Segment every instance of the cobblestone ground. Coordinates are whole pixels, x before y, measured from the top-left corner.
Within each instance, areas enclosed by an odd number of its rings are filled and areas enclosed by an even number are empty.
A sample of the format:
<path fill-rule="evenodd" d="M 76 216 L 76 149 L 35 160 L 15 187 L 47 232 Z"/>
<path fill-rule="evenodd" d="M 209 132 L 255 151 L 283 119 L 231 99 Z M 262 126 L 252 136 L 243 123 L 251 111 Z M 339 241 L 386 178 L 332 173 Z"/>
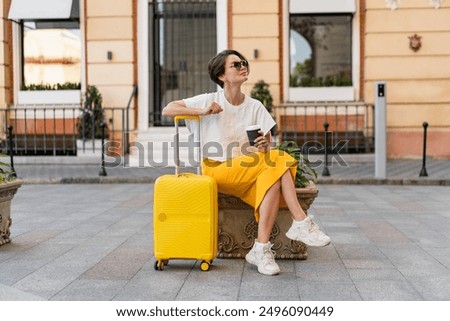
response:
<path fill-rule="evenodd" d="M 12 203 L 12 243 L 0 247 L 0 300 L 228 300 L 232 301 L 259 300 L 361 300 L 366 301 L 377 300 L 450 300 L 450 188 L 446 186 L 380 185 L 318 185 L 320 193 L 310 210 L 316 221 L 332 239 L 332 244 L 323 248 L 309 248 L 307 261 L 280 260 L 281 274 L 275 277 L 262 276 L 242 259 L 216 259 L 209 272 L 202 272 L 195 261 L 172 260 L 164 271 L 154 271 L 152 219 L 153 184 L 29 184 L 20 188 Z"/>

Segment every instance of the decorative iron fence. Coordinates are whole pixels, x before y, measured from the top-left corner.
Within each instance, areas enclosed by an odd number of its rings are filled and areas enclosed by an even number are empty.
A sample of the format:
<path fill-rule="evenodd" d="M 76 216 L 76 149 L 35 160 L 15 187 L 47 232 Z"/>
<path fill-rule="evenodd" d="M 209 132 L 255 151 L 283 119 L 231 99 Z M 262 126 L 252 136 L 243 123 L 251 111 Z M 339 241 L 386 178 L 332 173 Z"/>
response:
<path fill-rule="evenodd" d="M 315 102 L 313 103 L 293 102 L 275 106 L 274 113 L 278 125 L 277 130 L 278 139 L 282 141 L 294 141 L 302 148 L 302 152 L 311 154 L 324 153 L 325 139 L 325 132 L 327 127 L 329 140 L 327 145 L 332 147 L 330 152 L 351 153 L 370 153 L 374 151 L 374 106 L 361 102 Z"/>
<path fill-rule="evenodd" d="M 126 107 L 103 107 L 86 101 L 84 105 L 79 104 L 67 105 L 27 105 L 13 106 L 6 109 L 0 110 L 0 151 L 5 154 L 32 156 L 30 155 L 78 155 L 82 153 L 102 153 L 101 137 L 108 140 L 108 149 L 106 153 L 112 156 L 119 156 L 129 154 L 130 144 L 129 132 L 133 111 L 131 107 L 132 99 L 137 95 L 138 87 L 134 85 Z"/>
<path fill-rule="evenodd" d="M 35 155 L 78 155 L 82 153 L 93 153 L 101 151 L 101 130 L 96 129 L 102 121 L 106 126 L 106 140 L 117 142 L 112 145 L 116 150 L 116 154 L 126 155 L 129 150 L 129 141 L 128 137 L 129 127 L 129 108 L 112 108 L 104 107 L 90 110 L 83 108 L 79 105 L 34 105 L 32 106 L 18 106 L 0 111 L 1 142 L 0 147 L 3 154 L 10 154 L 10 146 L 14 155 L 30 156 Z M 12 127 L 10 134 L 8 128 Z"/>

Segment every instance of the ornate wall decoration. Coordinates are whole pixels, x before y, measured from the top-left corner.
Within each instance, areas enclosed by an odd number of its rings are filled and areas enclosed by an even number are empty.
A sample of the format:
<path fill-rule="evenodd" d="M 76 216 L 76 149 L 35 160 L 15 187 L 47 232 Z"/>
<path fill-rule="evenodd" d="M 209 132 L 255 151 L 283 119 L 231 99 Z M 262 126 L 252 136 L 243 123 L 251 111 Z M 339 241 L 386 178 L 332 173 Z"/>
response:
<path fill-rule="evenodd" d="M 443 0 L 429 0 L 429 4 L 435 8 L 436 9 L 440 8 L 442 1 Z"/>
<path fill-rule="evenodd" d="M 399 0 L 386 0 L 386 4 L 391 10 L 395 10 L 397 9 Z"/>
<path fill-rule="evenodd" d="M 409 45 L 410 49 L 416 52 L 421 48 L 421 37 L 416 34 L 412 35 L 414 36 L 409 36 Z"/>
<path fill-rule="evenodd" d="M 397 9 L 399 4 L 402 1 L 398 0 L 385 0 L 386 4 L 391 10 L 395 10 Z M 435 8 L 436 9 L 440 8 L 441 4 L 442 4 L 442 0 L 428 0 L 429 5 Z"/>

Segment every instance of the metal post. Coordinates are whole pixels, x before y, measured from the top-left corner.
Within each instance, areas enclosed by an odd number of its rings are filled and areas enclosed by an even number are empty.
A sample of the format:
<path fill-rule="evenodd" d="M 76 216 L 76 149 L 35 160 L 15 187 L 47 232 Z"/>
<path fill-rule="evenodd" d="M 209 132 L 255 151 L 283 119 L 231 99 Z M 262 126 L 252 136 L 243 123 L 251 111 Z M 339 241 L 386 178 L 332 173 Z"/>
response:
<path fill-rule="evenodd" d="M 423 146 L 423 154 L 422 167 L 421 171 L 419 175 L 420 177 L 424 177 L 428 176 L 426 168 L 426 152 L 427 134 L 427 130 L 428 124 L 427 122 L 423 122 L 424 133 Z"/>
<path fill-rule="evenodd" d="M 8 133 L 9 137 L 8 136 L 9 142 L 10 161 L 11 170 L 12 170 L 11 176 L 16 177 L 17 177 L 17 174 L 14 167 L 13 152 L 13 143 L 12 134 L 13 126 L 11 125 L 9 125 L 7 129 L 8 129 Z"/>
<path fill-rule="evenodd" d="M 99 173 L 99 176 L 107 176 L 106 170 L 105 169 L 104 150 L 104 146 L 105 130 L 106 124 L 103 122 L 101 122 L 100 126 L 102 130 L 101 143 L 101 169 Z"/>
<path fill-rule="evenodd" d="M 329 123 L 327 122 L 324 123 L 325 137 L 324 135 L 325 143 L 325 153 L 324 151 L 325 164 L 323 169 L 322 176 L 330 176 L 330 173 L 328 167 L 328 131 Z"/>
<path fill-rule="evenodd" d="M 127 154 L 129 154 L 130 150 L 129 133 L 129 112 L 131 104 L 132 98 L 137 95 L 138 91 L 138 87 L 139 86 L 135 85 L 133 86 L 133 90 L 128 102 L 126 109 L 126 118 L 125 131 L 126 129 L 125 152 Z"/>
<path fill-rule="evenodd" d="M 387 127 L 386 118 L 386 82 L 376 82 L 375 85 L 375 178 L 386 178 L 387 153 L 386 142 L 386 131 Z"/>

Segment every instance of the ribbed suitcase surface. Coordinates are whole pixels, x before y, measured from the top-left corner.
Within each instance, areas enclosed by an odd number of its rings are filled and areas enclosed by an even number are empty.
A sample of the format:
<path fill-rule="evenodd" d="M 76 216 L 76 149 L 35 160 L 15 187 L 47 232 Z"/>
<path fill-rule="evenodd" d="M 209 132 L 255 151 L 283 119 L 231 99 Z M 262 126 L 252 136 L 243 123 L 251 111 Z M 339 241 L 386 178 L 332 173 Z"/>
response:
<path fill-rule="evenodd" d="M 217 254 L 218 223 L 217 190 L 217 185 L 214 179 L 208 176 L 189 173 L 174 175 L 163 175 L 156 180 L 154 194 L 154 253 L 156 260 L 155 269 L 162 270 L 169 259 L 195 259 L 202 260 L 201 269 L 208 270 L 211 263 Z"/>

